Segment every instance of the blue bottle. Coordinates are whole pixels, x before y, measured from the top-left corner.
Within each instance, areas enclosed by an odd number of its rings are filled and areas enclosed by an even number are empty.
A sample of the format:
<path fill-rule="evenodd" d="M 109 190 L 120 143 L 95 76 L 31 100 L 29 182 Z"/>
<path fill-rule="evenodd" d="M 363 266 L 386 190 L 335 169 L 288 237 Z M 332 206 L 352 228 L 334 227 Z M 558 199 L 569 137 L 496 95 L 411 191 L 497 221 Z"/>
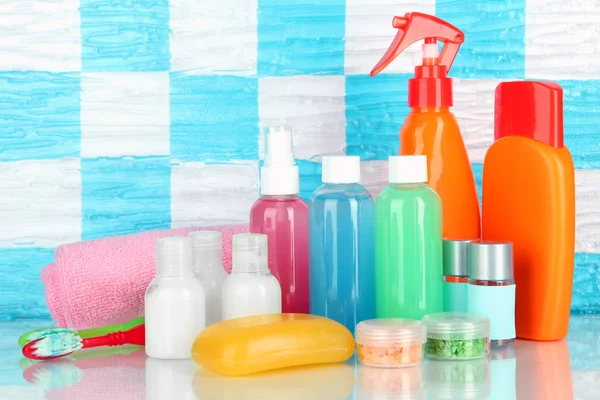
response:
<path fill-rule="evenodd" d="M 374 222 L 374 201 L 368 191 L 360 184 L 360 158 L 356 156 L 325 156 L 322 165 L 322 180 L 324 184 L 315 191 L 309 202 L 309 229 L 310 313 L 332 319 L 344 325 L 353 333 L 358 322 L 375 318 Z"/>

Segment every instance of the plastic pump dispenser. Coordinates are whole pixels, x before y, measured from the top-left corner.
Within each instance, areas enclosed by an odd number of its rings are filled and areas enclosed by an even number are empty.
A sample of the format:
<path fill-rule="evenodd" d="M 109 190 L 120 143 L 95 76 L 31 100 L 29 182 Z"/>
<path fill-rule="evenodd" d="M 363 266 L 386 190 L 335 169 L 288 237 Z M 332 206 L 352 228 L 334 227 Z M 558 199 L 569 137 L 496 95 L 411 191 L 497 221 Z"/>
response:
<path fill-rule="evenodd" d="M 206 326 L 209 326 L 221 320 L 221 290 L 224 282 L 228 275 L 222 264 L 222 234 L 218 231 L 199 231 L 190 233 L 188 236 L 192 241 L 194 261 L 194 276 L 201 282 L 204 289 L 206 301 Z"/>
<path fill-rule="evenodd" d="M 375 202 L 375 264 L 376 286 L 376 318 L 406 318 L 419 320 L 427 314 L 441 312 L 443 308 L 442 249 L 442 214 L 439 196 L 424 183 L 427 178 L 427 162 L 425 156 L 390 156 L 389 161 L 389 185 L 381 191 Z"/>
<path fill-rule="evenodd" d="M 309 313 L 308 268 L 308 206 L 299 195 L 299 171 L 293 156 L 292 135 L 290 128 L 281 127 L 270 129 L 266 136 L 266 153 L 264 157 L 264 165 L 261 169 L 261 188 L 262 196 L 253 204 L 250 214 L 250 232 L 267 234 L 269 246 L 269 269 L 281 284 L 283 313 Z"/>
<path fill-rule="evenodd" d="M 374 226 L 374 201 L 370 194 L 360 183 L 360 158 L 356 156 L 324 156 L 322 162 L 322 185 L 316 190 L 309 201 L 310 307 L 310 313 L 330 318 L 342 324 L 353 333 L 357 322 L 375 318 Z"/>
<path fill-rule="evenodd" d="M 290 129 L 282 126 L 283 127 L 270 128 L 267 135 L 266 152 L 265 154 L 264 165 L 261 169 L 261 191 L 263 195 L 286 195 L 299 193 L 299 170 L 294 158 L 292 140 L 292 133 Z"/>
<path fill-rule="evenodd" d="M 233 235 L 232 266 L 232 272 L 223 285 L 222 294 L 222 319 L 225 320 L 253 315 L 281 313 L 281 288 L 276 278 L 271 275 L 268 266 L 268 254 L 267 235 L 253 233 Z"/>
<path fill-rule="evenodd" d="M 400 155 L 426 155 L 429 175 L 426 181 L 441 197 L 443 212 L 443 238 L 448 239 L 478 239 L 480 235 L 480 213 L 475 182 L 467 152 L 456 119 L 449 109 L 453 104 L 452 81 L 447 75 L 460 47 L 464 40 L 464 35 L 459 29 L 436 17 L 416 12 L 407 14 L 403 17 L 394 17 L 392 25 L 398 29 L 398 33 L 387 51 L 371 72 L 371 76 L 375 76 L 412 44 L 420 40 L 424 40 L 421 56 L 415 68 L 415 77 L 409 80 L 408 91 L 408 104 L 412 111 L 407 117 L 400 132 Z M 436 41 L 440 41 L 444 44 L 440 54 Z"/>
<path fill-rule="evenodd" d="M 190 350 L 196 337 L 205 327 L 205 300 L 203 287 L 199 281 L 194 277 L 192 263 L 192 243 L 190 239 L 185 237 L 167 237 L 156 240 L 156 276 L 147 289 L 145 295 L 145 350 L 148 357 L 163 359 L 184 359 L 191 358 Z"/>

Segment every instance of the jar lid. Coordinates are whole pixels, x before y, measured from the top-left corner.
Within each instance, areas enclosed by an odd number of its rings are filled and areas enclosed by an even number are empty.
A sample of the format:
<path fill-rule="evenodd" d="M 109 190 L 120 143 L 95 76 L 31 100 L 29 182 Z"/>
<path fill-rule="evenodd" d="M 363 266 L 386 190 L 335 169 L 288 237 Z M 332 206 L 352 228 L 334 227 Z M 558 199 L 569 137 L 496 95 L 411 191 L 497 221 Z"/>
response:
<path fill-rule="evenodd" d="M 451 336 L 456 339 L 463 338 L 481 338 L 490 336 L 490 321 L 488 318 L 476 315 L 464 313 L 437 313 L 426 315 L 422 320 L 427 328 L 427 336 L 437 338 L 444 338 Z"/>
<path fill-rule="evenodd" d="M 363 321 L 358 324 L 356 328 L 356 342 L 361 344 L 367 341 L 381 341 L 408 342 L 420 344 L 427 342 L 425 325 L 421 321 L 408 319 L 392 318 L 388 319 L 375 319 Z"/>

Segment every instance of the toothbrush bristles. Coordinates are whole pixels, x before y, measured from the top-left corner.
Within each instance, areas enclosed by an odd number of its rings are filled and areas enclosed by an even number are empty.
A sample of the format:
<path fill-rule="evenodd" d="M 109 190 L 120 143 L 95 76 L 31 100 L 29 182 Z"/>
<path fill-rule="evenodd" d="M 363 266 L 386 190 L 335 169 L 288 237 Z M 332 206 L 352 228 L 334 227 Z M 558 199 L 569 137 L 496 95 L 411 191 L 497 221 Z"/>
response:
<path fill-rule="evenodd" d="M 75 330 L 68 328 L 49 328 L 45 329 L 42 329 L 31 332 L 27 337 L 28 342 L 29 342 L 46 337 L 50 335 L 53 335 L 67 333 L 71 333 L 76 334 Z"/>
<path fill-rule="evenodd" d="M 82 338 L 73 331 L 67 331 L 48 335 L 32 343 L 33 351 L 32 355 L 39 358 L 51 358 L 63 356 L 78 350 L 82 348 Z"/>

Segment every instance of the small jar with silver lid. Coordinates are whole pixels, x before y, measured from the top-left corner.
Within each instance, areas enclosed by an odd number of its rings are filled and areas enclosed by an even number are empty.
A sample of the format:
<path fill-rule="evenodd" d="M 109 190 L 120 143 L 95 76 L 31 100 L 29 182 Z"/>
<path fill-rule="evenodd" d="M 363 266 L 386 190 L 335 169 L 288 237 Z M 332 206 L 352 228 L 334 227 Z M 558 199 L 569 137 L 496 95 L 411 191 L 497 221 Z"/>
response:
<path fill-rule="evenodd" d="M 515 301 L 516 287 L 514 279 L 513 258 L 513 246 L 511 242 L 489 241 L 472 241 L 469 246 L 469 279 L 468 296 L 469 300 L 468 307 L 470 313 L 486 316 L 491 320 L 491 345 L 492 349 L 504 348 L 512 345 L 516 337 L 515 324 Z"/>
<path fill-rule="evenodd" d="M 446 238 L 443 242 L 443 277 L 444 309 L 445 312 L 468 312 L 468 301 L 469 265 L 468 251 L 471 240 L 447 240 Z"/>

